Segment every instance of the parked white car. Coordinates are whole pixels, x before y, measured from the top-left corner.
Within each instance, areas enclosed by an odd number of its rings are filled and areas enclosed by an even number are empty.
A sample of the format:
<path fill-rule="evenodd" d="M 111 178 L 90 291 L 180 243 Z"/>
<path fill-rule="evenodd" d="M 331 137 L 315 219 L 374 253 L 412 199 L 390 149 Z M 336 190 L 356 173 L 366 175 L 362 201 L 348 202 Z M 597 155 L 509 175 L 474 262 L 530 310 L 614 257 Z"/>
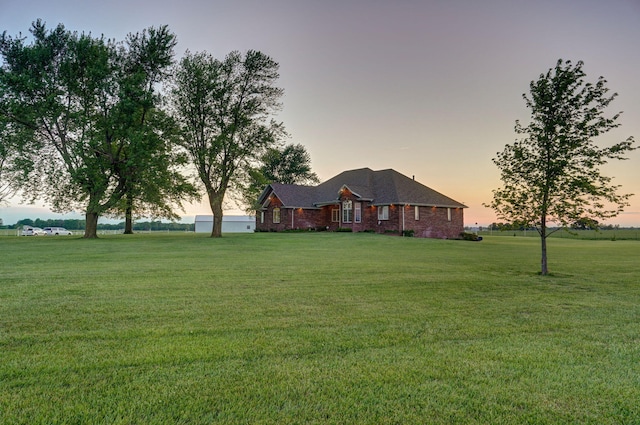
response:
<path fill-rule="evenodd" d="M 70 231 L 64 228 L 60 227 L 46 227 L 45 226 L 44 231 L 46 235 L 71 235 L 74 234 Z"/>
<path fill-rule="evenodd" d="M 44 235 L 47 233 L 43 229 L 38 227 L 24 226 L 21 235 L 24 236 L 33 236 Z"/>

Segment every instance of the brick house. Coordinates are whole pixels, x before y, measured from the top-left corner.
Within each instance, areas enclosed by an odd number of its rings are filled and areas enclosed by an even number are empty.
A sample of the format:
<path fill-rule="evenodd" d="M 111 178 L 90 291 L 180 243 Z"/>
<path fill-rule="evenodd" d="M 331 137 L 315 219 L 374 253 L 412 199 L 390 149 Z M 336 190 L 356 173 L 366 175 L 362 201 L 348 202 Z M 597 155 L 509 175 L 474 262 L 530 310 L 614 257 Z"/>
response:
<path fill-rule="evenodd" d="M 343 172 L 325 182 L 315 186 L 304 186 L 273 183 L 265 188 L 258 200 L 262 208 L 256 213 L 256 231 L 280 231 L 292 229 L 319 229 L 336 230 L 340 228 L 351 228 L 354 232 L 369 231 L 380 233 L 403 234 L 404 231 L 413 231 L 414 236 L 432 238 L 458 238 L 464 227 L 463 210 L 466 206 L 425 186 L 418 182 L 391 169 L 375 171 L 368 168 L 363 168 Z"/>

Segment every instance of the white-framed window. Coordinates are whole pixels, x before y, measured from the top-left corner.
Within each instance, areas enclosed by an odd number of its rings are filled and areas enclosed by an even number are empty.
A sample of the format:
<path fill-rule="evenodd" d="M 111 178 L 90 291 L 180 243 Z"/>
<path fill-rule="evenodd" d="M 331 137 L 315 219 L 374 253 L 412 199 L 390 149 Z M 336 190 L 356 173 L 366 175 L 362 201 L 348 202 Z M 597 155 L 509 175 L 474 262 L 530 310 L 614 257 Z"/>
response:
<path fill-rule="evenodd" d="M 378 206 L 378 220 L 388 220 L 389 218 L 389 207 L 388 205 Z"/>
<path fill-rule="evenodd" d="M 276 223 L 280 223 L 280 219 L 281 217 L 280 212 L 280 208 L 274 208 L 273 211 L 273 223 L 278 224 Z"/>
<path fill-rule="evenodd" d="M 342 218 L 342 222 L 345 223 L 351 223 L 353 219 L 353 202 L 350 200 L 345 200 L 342 205 L 343 214 Z"/>
<path fill-rule="evenodd" d="M 260 221 L 262 225 L 264 222 L 265 216 L 264 211 L 261 211 L 260 217 Z"/>
<path fill-rule="evenodd" d="M 451 208 L 447 208 L 447 220 L 450 221 L 451 221 L 452 217 L 451 219 Z"/>
<path fill-rule="evenodd" d="M 416 205 L 414 211 L 414 216 L 416 221 L 419 221 L 420 219 L 419 210 L 419 206 Z"/>
<path fill-rule="evenodd" d="M 335 208 L 331 210 L 331 218 L 332 222 L 339 222 L 340 220 L 340 210 L 339 208 Z"/>
<path fill-rule="evenodd" d="M 362 213 L 361 204 L 362 203 L 359 202 L 355 203 L 354 214 L 354 222 L 356 223 L 360 223 L 362 220 Z"/>

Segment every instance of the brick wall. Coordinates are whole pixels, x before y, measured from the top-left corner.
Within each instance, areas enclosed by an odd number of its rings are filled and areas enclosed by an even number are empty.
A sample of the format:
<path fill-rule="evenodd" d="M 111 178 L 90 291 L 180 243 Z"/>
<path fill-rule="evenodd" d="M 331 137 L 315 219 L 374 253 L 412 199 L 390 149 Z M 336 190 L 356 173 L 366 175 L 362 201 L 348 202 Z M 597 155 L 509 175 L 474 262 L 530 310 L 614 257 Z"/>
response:
<path fill-rule="evenodd" d="M 402 234 L 404 213 L 404 230 L 414 230 L 414 237 L 457 239 L 464 228 L 463 208 L 450 208 L 450 220 L 447 208 L 425 207 L 419 207 L 419 220 L 415 220 L 415 206 L 389 205 L 389 220 L 378 220 L 378 206 L 374 206 L 367 202 L 359 201 L 350 191 L 344 190 L 340 197 L 340 204 L 326 206 L 319 209 L 300 209 L 283 208 L 279 199 L 274 195 L 264 213 L 264 222 L 262 222 L 260 211 L 256 216 L 256 230 L 261 231 L 281 231 L 293 229 L 311 229 L 315 230 L 319 227 L 328 228 L 331 232 L 341 228 L 351 228 L 354 232 L 369 231 L 384 234 Z M 342 201 L 351 199 L 354 206 L 352 223 L 342 223 Z M 362 219 L 360 223 L 355 223 L 355 206 L 358 201 L 361 205 Z M 273 223 L 273 212 L 274 208 L 280 208 L 280 223 Z M 332 209 L 338 209 L 341 222 L 332 222 Z"/>
<path fill-rule="evenodd" d="M 415 220 L 415 211 L 413 205 L 405 211 L 405 229 L 410 230 L 414 230 L 414 237 L 457 239 L 464 230 L 463 208 L 450 208 L 450 220 L 447 208 L 426 207 L 419 207 L 419 220 Z"/>
<path fill-rule="evenodd" d="M 264 222 L 261 218 L 261 212 L 256 213 L 256 230 L 261 231 L 281 231 L 295 229 L 316 229 L 317 226 L 324 221 L 323 210 L 298 209 L 284 208 L 281 201 L 277 197 L 273 196 L 268 206 L 264 211 Z M 280 208 L 280 223 L 273 223 L 273 212 L 275 208 Z"/>

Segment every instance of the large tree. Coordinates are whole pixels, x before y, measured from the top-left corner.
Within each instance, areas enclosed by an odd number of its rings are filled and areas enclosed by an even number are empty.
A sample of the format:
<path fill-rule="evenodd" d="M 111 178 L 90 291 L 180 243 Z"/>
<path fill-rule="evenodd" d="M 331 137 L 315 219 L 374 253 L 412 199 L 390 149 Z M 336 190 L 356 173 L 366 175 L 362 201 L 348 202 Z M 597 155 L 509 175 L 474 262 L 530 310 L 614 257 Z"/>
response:
<path fill-rule="evenodd" d="M 268 149 L 259 159 L 259 165 L 248 170 L 248 176 L 242 189 L 242 199 L 248 212 L 254 212 L 261 207 L 256 204 L 258 197 L 266 185 L 274 182 L 288 184 L 308 185 L 318 183 L 320 178 L 311 170 L 311 160 L 309 154 L 302 144 L 291 144 L 282 148 L 274 147 Z"/>
<path fill-rule="evenodd" d="M 133 191 L 137 194 L 147 191 L 144 187 L 166 179 L 146 180 L 139 178 L 143 169 L 148 177 L 153 169 L 163 176 L 168 164 L 156 160 L 168 146 L 158 140 L 162 131 L 150 127 L 149 120 L 158 104 L 157 84 L 165 75 L 172 63 L 175 36 L 164 26 L 129 35 L 123 43 L 68 31 L 61 25 L 49 31 L 39 19 L 30 30 L 34 40 L 28 45 L 23 36 L 11 37 L 4 33 L 0 39 L 0 51 L 3 61 L 0 73 L 0 115 L 29 133 L 29 142 L 23 145 L 22 156 L 34 159 L 33 169 L 21 182 L 21 189 L 30 200 L 41 199 L 49 203 L 54 211 L 84 210 L 86 218 L 85 238 L 96 237 L 98 217 L 118 208 L 124 196 Z"/>
<path fill-rule="evenodd" d="M 610 94 L 603 76 L 594 83 L 585 82 L 584 63 L 558 60 L 556 66 L 530 83 L 530 94 L 523 95 L 526 105 L 531 110 L 531 121 L 526 127 L 516 121 L 515 132 L 523 137 L 505 148 L 493 161 L 501 171 L 502 187 L 493 191 L 493 199 L 489 206 L 495 210 L 499 218 L 512 222 L 524 223 L 537 229 L 541 239 L 541 274 L 548 275 L 547 250 L 547 237 L 558 229 L 565 228 L 582 219 L 599 220 L 611 218 L 623 211 L 631 195 L 618 193 L 619 185 L 614 185 L 611 178 L 601 174 L 600 167 L 612 159 L 625 159 L 624 155 L 635 147 L 633 137 L 604 148 L 596 145 L 595 138 L 619 126 L 620 113 L 607 117 L 604 111 L 618 94 Z"/>
<path fill-rule="evenodd" d="M 268 56 L 258 51 L 251 50 L 243 54 L 234 51 L 221 60 L 216 59 L 207 53 L 185 54 L 174 74 L 174 84 L 172 92 L 174 114 L 182 128 L 182 142 L 206 191 L 214 218 L 212 237 L 220 237 L 225 195 L 229 189 L 236 189 L 245 173 L 267 148 L 276 145 L 283 133 L 282 125 L 274 122 L 272 117 L 280 108 L 279 100 L 283 93 L 282 89 L 275 86 L 278 76 L 278 64 Z"/>
<path fill-rule="evenodd" d="M 157 107 L 164 101 L 159 93 L 155 88 L 169 77 L 170 67 L 173 63 L 173 48 L 175 44 L 175 37 L 165 26 L 159 29 L 151 28 L 140 33 L 130 34 L 127 39 L 127 49 L 121 49 L 123 77 L 123 87 L 128 97 L 135 101 L 125 103 L 119 110 L 119 120 L 130 143 L 123 153 L 127 160 L 125 194 L 117 208 L 111 213 L 118 216 L 124 214 L 125 220 L 125 234 L 133 234 L 133 221 L 134 215 L 138 218 L 143 217 L 179 219 L 176 209 L 182 209 L 183 200 L 193 200 L 199 197 L 194 186 L 189 182 L 181 172 L 187 161 L 186 156 L 176 152 L 178 131 L 174 121 L 162 110 Z"/>
<path fill-rule="evenodd" d="M 145 112 L 144 121 L 139 123 L 130 137 L 141 139 L 136 142 L 147 146 L 143 156 L 128 159 L 132 162 L 127 171 L 125 193 L 117 206 L 108 213 L 113 217 L 125 217 L 125 225 L 124 234 L 133 234 L 133 218 L 151 217 L 155 219 L 164 218 L 177 221 L 180 217 L 176 210 L 183 210 L 183 202 L 189 200 L 198 200 L 200 196 L 195 187 L 185 176 L 182 171 L 188 165 L 188 158 L 182 153 L 176 151 L 177 141 L 177 133 L 174 121 L 161 110 L 150 110 Z"/>

